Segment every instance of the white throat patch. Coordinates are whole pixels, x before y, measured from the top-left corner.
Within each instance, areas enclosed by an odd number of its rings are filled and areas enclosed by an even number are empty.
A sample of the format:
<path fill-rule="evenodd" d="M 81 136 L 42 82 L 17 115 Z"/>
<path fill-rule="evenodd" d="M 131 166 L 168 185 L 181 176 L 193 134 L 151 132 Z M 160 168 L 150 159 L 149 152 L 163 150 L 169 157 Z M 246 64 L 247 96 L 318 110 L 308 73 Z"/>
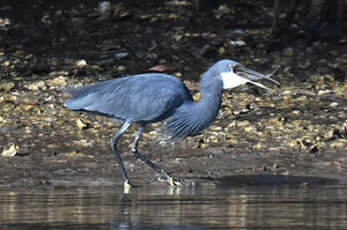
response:
<path fill-rule="evenodd" d="M 258 82 L 254 82 L 245 78 L 241 77 L 235 73 L 231 71 L 229 72 L 223 72 L 220 74 L 223 82 L 223 89 L 229 89 L 234 88 L 238 86 L 242 85 L 248 82 L 254 85 L 267 90 L 269 91 L 273 91 L 273 90 L 269 88 Z"/>
<path fill-rule="evenodd" d="M 249 80 L 241 77 L 239 76 L 235 73 L 231 71 L 232 72 L 223 72 L 220 74 L 223 82 L 223 89 L 229 89 L 234 88 L 238 86 L 242 85 L 248 82 L 249 82 Z"/>

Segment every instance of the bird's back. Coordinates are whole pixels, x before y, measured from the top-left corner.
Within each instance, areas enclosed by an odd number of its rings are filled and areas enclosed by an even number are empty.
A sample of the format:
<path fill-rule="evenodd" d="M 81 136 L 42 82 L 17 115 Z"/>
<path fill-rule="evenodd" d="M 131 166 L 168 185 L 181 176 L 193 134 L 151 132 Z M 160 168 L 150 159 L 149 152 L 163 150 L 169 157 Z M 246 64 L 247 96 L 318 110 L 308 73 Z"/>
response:
<path fill-rule="evenodd" d="M 81 87 L 71 88 L 67 90 L 72 96 L 64 103 L 70 110 L 83 110 L 97 112 L 115 118 L 128 121 L 145 123 L 159 121 L 165 119 L 173 113 L 175 109 L 185 102 L 192 101 L 192 97 L 188 90 L 181 80 L 172 76 L 164 74 L 142 74 L 115 79 Z"/>

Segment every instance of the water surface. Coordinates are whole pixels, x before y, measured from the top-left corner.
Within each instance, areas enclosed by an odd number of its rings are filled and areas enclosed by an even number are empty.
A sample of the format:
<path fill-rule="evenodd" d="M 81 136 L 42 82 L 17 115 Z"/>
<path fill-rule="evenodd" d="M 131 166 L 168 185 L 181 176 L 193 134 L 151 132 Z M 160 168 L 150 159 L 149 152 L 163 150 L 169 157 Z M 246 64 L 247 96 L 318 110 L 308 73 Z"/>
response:
<path fill-rule="evenodd" d="M 134 229 L 138 230 L 147 229 L 179 230 L 210 229 L 330 229 L 347 229 L 347 201 L 346 188 L 323 186 L 304 189 L 293 186 L 246 186 L 244 187 L 184 188 L 180 190 L 173 190 L 169 188 L 153 188 L 149 187 L 134 189 L 128 194 L 124 194 L 122 190 L 112 188 L 29 190 L 9 190 L 0 192 L 0 229 L 4 230 L 45 229 L 56 229 L 81 230 L 92 229 L 127 230 Z"/>

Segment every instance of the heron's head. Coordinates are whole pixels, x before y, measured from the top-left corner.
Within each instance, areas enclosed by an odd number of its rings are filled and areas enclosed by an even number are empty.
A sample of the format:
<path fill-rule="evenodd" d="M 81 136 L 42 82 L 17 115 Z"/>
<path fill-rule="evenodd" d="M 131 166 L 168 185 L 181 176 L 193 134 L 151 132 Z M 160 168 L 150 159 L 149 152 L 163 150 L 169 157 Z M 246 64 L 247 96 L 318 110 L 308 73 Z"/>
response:
<path fill-rule="evenodd" d="M 275 71 L 269 74 L 265 75 L 252 70 L 244 66 L 237 62 L 230 60 L 221 60 L 210 68 L 216 68 L 219 75 L 223 82 L 223 89 L 230 89 L 244 84 L 249 83 L 268 90 L 271 91 L 271 90 L 262 84 L 258 82 L 253 82 L 262 79 L 268 80 L 275 84 L 279 85 L 279 83 L 271 78 Z"/>

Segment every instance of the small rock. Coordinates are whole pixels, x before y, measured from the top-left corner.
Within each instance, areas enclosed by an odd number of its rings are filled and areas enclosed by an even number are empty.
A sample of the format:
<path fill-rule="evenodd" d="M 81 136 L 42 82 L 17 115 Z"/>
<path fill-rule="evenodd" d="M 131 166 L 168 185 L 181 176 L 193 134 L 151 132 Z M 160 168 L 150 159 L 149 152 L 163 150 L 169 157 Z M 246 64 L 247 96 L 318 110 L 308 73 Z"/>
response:
<path fill-rule="evenodd" d="M 256 127 L 252 126 L 247 126 L 249 127 L 246 127 L 245 126 L 244 131 L 249 133 L 253 133 L 257 131 Z"/>
<path fill-rule="evenodd" d="M 326 141 L 332 140 L 336 138 L 335 135 L 335 129 L 329 129 L 326 133 L 325 131 L 324 138 Z"/>
<path fill-rule="evenodd" d="M 11 63 L 8 59 L 6 62 L 5 60 L 2 64 L 2 66 L 7 67 L 8 67 L 12 64 Z"/>
<path fill-rule="evenodd" d="M 339 130 L 340 136 L 345 138 L 346 140 L 347 138 L 347 121 L 346 121 L 340 126 Z"/>
<path fill-rule="evenodd" d="M 183 35 L 181 34 L 174 34 L 173 37 L 177 43 L 178 42 L 183 38 Z"/>
<path fill-rule="evenodd" d="M 119 60 L 124 58 L 127 57 L 128 57 L 129 53 L 127 52 L 119 52 L 121 53 L 117 53 L 114 55 L 115 59 Z"/>
<path fill-rule="evenodd" d="M 246 46 L 246 42 L 242 41 L 243 40 L 239 40 L 237 41 L 230 41 L 230 43 L 232 46 L 239 47 Z"/>
<path fill-rule="evenodd" d="M 29 111 L 35 108 L 33 105 L 24 105 L 22 106 L 25 111 Z"/>
<path fill-rule="evenodd" d="M 339 103 L 335 102 L 333 102 L 328 105 L 331 107 L 335 107 L 339 105 Z"/>
<path fill-rule="evenodd" d="M 347 145 L 347 140 L 341 139 L 338 139 L 334 140 L 334 141 L 330 143 L 330 147 L 333 148 L 340 148 L 342 149 L 346 147 Z"/>
<path fill-rule="evenodd" d="M 307 101 L 308 100 L 307 96 L 304 95 L 299 97 L 296 99 L 299 101 Z"/>
<path fill-rule="evenodd" d="M 199 146 L 199 148 L 205 148 L 209 147 L 209 144 L 205 143 L 201 143 Z"/>
<path fill-rule="evenodd" d="M 87 61 L 84 59 L 83 59 L 76 61 L 75 64 L 77 67 L 83 67 L 87 65 Z"/>
<path fill-rule="evenodd" d="M 319 90 L 317 93 L 318 96 L 324 95 L 330 93 L 330 90 Z"/>
<path fill-rule="evenodd" d="M 119 65 L 121 66 L 118 66 L 117 70 L 121 72 L 124 72 L 128 69 L 123 65 Z"/>
<path fill-rule="evenodd" d="M 102 1 L 104 2 L 100 2 L 98 6 L 98 12 L 103 15 L 108 14 L 110 12 L 111 8 L 111 3 L 108 1 Z"/>
<path fill-rule="evenodd" d="M 47 85 L 52 87 L 53 86 L 66 86 L 67 84 L 67 79 L 65 77 L 61 76 L 60 76 L 58 77 L 57 77 L 47 81 Z"/>
<path fill-rule="evenodd" d="M 210 129 L 214 131 L 218 131 L 216 132 L 221 131 L 222 131 L 222 127 L 218 126 L 212 126 Z"/>
<path fill-rule="evenodd" d="M 89 124 L 85 122 L 80 119 L 77 119 L 76 121 L 76 125 L 78 129 L 83 130 L 81 129 L 85 129 L 89 127 Z"/>
<path fill-rule="evenodd" d="M 15 83 L 13 82 L 0 82 L 0 92 L 1 90 L 5 91 L 9 91 L 15 87 Z"/>
<path fill-rule="evenodd" d="M 266 145 L 263 143 L 259 142 L 254 146 L 252 147 L 255 149 L 259 149 L 257 150 L 261 149 L 266 148 Z"/>
<path fill-rule="evenodd" d="M 18 147 L 16 144 L 12 144 L 9 148 L 6 149 L 5 147 L 2 153 L 1 156 L 8 157 L 12 157 L 16 155 Z"/>
<path fill-rule="evenodd" d="M 227 51 L 226 50 L 222 45 L 218 50 L 219 55 L 221 55 L 221 56 L 225 54 L 226 54 Z"/>
<path fill-rule="evenodd" d="M 236 125 L 239 127 L 244 127 L 249 125 L 251 123 L 247 120 L 245 120 L 240 122 Z"/>
<path fill-rule="evenodd" d="M 74 144 L 79 145 L 85 147 L 89 147 L 93 145 L 93 141 L 89 141 L 85 139 L 81 139 L 83 140 L 73 141 Z"/>
<path fill-rule="evenodd" d="M 47 87 L 44 81 L 37 81 L 39 82 L 35 82 L 29 85 L 28 88 L 28 89 L 33 91 L 42 90 L 46 90 L 47 88 Z"/>
<path fill-rule="evenodd" d="M 273 117 L 268 120 L 268 124 L 278 126 L 282 126 L 285 119 L 284 117 L 276 116 L 277 117 Z"/>
<path fill-rule="evenodd" d="M 72 157 L 77 156 L 78 152 L 77 154 L 77 151 L 71 151 L 73 152 L 66 153 L 65 156 L 68 157 Z"/>
<path fill-rule="evenodd" d="M 232 120 L 232 122 L 228 124 L 227 128 L 232 128 L 236 127 L 236 121 L 234 120 Z"/>
<path fill-rule="evenodd" d="M 292 140 L 286 144 L 288 145 L 288 146 L 292 148 L 294 148 L 298 147 L 298 143 L 297 140 Z"/>
<path fill-rule="evenodd" d="M 215 135 L 208 135 L 210 136 L 205 136 L 203 140 L 204 140 L 204 143 L 217 143 L 219 142 L 219 138 Z"/>
<path fill-rule="evenodd" d="M 296 115 L 298 116 L 298 114 L 299 116 L 301 112 L 297 110 L 295 110 L 291 112 L 291 114 Z"/>
<path fill-rule="evenodd" d="M 285 95 L 292 95 L 293 93 L 293 91 L 291 90 L 284 90 L 282 94 Z"/>

